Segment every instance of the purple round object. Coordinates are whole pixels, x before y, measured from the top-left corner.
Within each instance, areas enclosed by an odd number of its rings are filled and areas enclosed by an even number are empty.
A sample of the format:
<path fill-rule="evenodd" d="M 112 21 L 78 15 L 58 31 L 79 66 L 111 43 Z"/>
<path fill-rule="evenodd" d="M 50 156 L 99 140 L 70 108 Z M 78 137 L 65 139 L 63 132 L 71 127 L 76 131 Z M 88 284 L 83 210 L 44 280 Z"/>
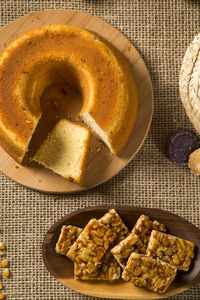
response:
<path fill-rule="evenodd" d="M 168 138 L 167 142 L 166 143 L 166 155 L 169 159 L 169 160 L 178 165 L 183 166 L 187 165 L 188 163 L 189 155 L 195 150 L 200 147 L 200 141 L 196 134 L 196 133 L 191 130 L 183 129 L 179 129 L 171 134 Z"/>

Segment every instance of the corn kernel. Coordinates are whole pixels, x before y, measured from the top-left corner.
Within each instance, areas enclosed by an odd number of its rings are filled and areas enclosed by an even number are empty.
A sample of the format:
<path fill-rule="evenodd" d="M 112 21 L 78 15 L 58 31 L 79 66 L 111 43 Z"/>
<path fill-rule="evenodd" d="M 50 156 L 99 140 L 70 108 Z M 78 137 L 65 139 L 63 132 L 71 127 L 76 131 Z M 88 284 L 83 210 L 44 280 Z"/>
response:
<path fill-rule="evenodd" d="M 4 299 L 4 294 L 2 293 L 0 293 L 0 299 Z"/>
<path fill-rule="evenodd" d="M 2 267 L 6 267 L 8 265 L 8 261 L 5 259 L 1 261 L 1 265 Z"/>
<path fill-rule="evenodd" d="M 5 248 L 5 244 L 1 242 L 0 243 L 0 250 L 6 249 Z"/>
<path fill-rule="evenodd" d="M 0 256 L 3 256 L 4 255 L 4 251 L 0 250 Z"/>
<path fill-rule="evenodd" d="M 0 284 L 0 290 L 3 289 L 3 285 L 1 281 Z"/>
<path fill-rule="evenodd" d="M 5 268 L 3 271 L 3 275 L 4 277 L 8 277 L 10 274 L 10 272 L 8 268 Z"/>

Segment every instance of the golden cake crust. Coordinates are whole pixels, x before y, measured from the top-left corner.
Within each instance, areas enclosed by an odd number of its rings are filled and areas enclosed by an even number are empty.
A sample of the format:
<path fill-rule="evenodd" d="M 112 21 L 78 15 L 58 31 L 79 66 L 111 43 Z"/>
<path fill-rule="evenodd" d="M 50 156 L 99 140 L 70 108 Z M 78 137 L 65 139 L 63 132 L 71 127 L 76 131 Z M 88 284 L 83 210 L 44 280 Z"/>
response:
<path fill-rule="evenodd" d="M 14 41 L 5 49 L 0 58 L 0 145 L 17 161 L 21 163 L 28 147 L 29 142 L 41 116 L 40 103 L 40 97 L 45 88 L 54 82 L 65 81 L 78 87 L 82 93 L 83 103 L 80 116 L 85 112 L 89 114 L 108 137 L 112 149 L 115 154 L 119 153 L 126 143 L 131 132 L 136 118 L 137 113 L 138 101 L 137 90 L 130 71 L 128 64 L 123 56 L 114 48 L 97 35 L 84 29 L 67 25 L 50 25 L 34 29 L 23 35 Z"/>

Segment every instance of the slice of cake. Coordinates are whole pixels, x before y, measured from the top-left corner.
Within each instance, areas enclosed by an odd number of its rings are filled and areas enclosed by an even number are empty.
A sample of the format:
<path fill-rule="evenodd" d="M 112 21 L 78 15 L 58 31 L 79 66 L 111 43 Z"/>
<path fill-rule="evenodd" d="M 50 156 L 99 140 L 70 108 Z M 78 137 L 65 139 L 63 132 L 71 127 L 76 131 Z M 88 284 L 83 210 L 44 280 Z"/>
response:
<path fill-rule="evenodd" d="M 71 179 L 81 185 L 83 182 L 84 169 L 85 165 L 87 152 L 89 144 L 90 137 L 90 133 L 89 129 L 81 126 L 75 123 L 73 123 L 65 119 L 61 119 L 56 125 L 50 133 L 37 152 L 33 158 L 37 162 L 50 169 L 54 172 L 62 176 L 67 179 Z"/>

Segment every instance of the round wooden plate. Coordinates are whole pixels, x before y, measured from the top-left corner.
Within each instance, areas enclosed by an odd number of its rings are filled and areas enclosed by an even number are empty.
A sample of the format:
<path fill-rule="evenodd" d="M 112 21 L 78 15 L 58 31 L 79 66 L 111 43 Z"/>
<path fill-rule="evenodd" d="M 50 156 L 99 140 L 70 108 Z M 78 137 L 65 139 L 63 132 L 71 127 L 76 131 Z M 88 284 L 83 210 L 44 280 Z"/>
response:
<path fill-rule="evenodd" d="M 85 28 L 96 32 L 115 46 L 118 50 L 122 52 L 129 61 L 138 90 L 139 96 L 139 110 L 136 122 L 132 133 L 127 144 L 119 156 L 112 155 L 106 147 L 101 144 L 97 145 L 94 151 L 90 152 L 87 161 L 85 175 L 84 187 L 81 187 L 77 184 L 70 182 L 48 170 L 42 167 L 36 166 L 27 167 L 19 165 L 0 147 L 0 171 L 15 181 L 23 185 L 43 192 L 60 193 L 65 193 L 79 191 L 88 189 L 98 185 L 108 180 L 118 173 L 121 169 L 125 167 L 135 155 L 143 143 L 150 127 L 153 109 L 153 97 L 151 81 L 148 71 L 143 60 L 137 51 L 129 41 L 116 29 L 104 21 L 94 16 L 77 11 L 67 10 L 46 10 L 30 14 L 18 19 L 4 27 L 0 32 L 0 53 L 13 40 L 24 33 L 33 28 L 49 24 L 68 24 Z"/>

